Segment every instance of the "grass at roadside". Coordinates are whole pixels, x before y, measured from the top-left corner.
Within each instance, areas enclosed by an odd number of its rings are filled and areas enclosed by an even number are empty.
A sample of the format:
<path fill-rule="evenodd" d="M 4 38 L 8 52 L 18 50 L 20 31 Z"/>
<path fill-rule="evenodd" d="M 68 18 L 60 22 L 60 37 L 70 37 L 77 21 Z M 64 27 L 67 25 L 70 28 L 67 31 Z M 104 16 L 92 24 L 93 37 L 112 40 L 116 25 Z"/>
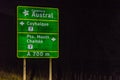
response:
<path fill-rule="evenodd" d="M 4 70 L 0 71 L 0 80 L 23 80 L 23 78 L 21 74 L 15 72 L 11 72 L 3 71 Z M 48 80 L 48 77 L 43 76 L 39 75 L 35 75 L 32 79 L 33 80 Z M 31 80 L 30 77 L 30 73 L 28 73 L 27 76 L 27 80 Z"/>
<path fill-rule="evenodd" d="M 13 72 L 10 72 L 0 71 L 0 80 L 22 80 L 22 76 Z"/>

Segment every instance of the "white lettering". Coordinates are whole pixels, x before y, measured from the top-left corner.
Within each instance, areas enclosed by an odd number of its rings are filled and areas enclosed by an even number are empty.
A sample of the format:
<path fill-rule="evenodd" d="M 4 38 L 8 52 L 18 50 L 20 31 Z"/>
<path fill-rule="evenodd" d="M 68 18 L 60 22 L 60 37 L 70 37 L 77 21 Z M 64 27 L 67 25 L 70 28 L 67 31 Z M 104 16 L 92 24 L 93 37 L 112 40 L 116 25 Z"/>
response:
<path fill-rule="evenodd" d="M 45 11 L 41 10 L 32 10 L 32 17 L 34 17 L 39 18 L 37 17 L 42 18 L 53 18 L 53 13 L 45 13 Z"/>
<path fill-rule="evenodd" d="M 45 53 L 45 56 L 50 56 L 50 53 Z"/>
<path fill-rule="evenodd" d="M 29 51 L 27 54 L 27 56 L 31 56 Z"/>
<path fill-rule="evenodd" d="M 44 39 L 49 39 L 49 36 L 45 36 L 37 35 L 37 38 Z"/>
<path fill-rule="evenodd" d="M 27 38 L 36 38 L 32 35 L 29 35 L 28 33 Z"/>
<path fill-rule="evenodd" d="M 30 26 L 44 26 L 42 27 L 46 26 L 49 26 L 49 23 L 43 22 L 33 22 L 27 21 L 27 25 Z"/>
<path fill-rule="evenodd" d="M 44 56 L 44 53 L 42 52 L 33 52 L 33 56 Z"/>
<path fill-rule="evenodd" d="M 27 39 L 27 43 L 41 43 L 39 44 L 43 43 L 43 40 L 35 40 Z"/>

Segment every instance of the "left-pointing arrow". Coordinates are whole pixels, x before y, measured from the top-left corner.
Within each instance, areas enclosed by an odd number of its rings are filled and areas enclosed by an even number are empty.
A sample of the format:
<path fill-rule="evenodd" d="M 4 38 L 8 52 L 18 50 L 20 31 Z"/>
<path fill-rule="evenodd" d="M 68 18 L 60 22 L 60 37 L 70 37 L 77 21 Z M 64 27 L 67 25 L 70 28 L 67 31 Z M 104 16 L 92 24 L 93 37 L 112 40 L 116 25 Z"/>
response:
<path fill-rule="evenodd" d="M 23 26 L 24 24 L 23 20 L 22 22 L 21 20 L 20 25 Z"/>

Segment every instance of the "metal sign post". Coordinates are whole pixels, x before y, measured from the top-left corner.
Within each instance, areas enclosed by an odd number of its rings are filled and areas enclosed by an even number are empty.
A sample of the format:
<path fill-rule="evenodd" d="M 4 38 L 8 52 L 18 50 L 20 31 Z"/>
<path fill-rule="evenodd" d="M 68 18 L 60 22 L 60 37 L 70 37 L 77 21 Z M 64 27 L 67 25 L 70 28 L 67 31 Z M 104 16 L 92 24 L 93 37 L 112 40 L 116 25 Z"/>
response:
<path fill-rule="evenodd" d="M 26 80 L 26 58 L 24 58 L 23 61 L 23 80 Z"/>
<path fill-rule="evenodd" d="M 49 59 L 49 80 L 52 80 L 52 59 Z"/>

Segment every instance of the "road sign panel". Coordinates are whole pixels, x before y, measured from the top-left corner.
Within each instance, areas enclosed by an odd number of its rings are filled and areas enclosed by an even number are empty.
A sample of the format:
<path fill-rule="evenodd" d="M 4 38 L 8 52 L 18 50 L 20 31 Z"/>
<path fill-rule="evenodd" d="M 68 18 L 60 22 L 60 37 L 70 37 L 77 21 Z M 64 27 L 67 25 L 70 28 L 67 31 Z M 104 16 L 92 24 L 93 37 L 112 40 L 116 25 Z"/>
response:
<path fill-rule="evenodd" d="M 43 32 L 46 33 L 44 32 L 49 33 L 58 33 L 59 32 L 58 25 L 58 21 L 48 21 L 36 20 L 32 19 L 34 20 L 20 20 L 19 18 L 18 23 L 18 28 L 19 32 L 27 32 L 31 31 L 27 29 L 29 29 L 29 27 L 32 27 L 33 31 L 32 29 L 32 32 Z"/>
<path fill-rule="evenodd" d="M 18 36 L 18 43 L 19 47 L 18 45 L 18 50 L 29 50 L 28 45 L 31 44 L 33 45 L 33 49 L 35 50 L 50 51 L 58 51 L 58 43 L 59 41 L 58 34 L 39 34 L 35 33 L 37 34 L 32 33 L 32 34 L 23 33 L 21 34 L 22 33 L 18 34 L 19 38 Z"/>
<path fill-rule="evenodd" d="M 39 7 L 23 6 L 18 6 L 17 9 L 17 57 L 20 58 L 58 58 L 59 56 L 59 24 L 58 9 L 56 8 L 47 8 Z"/>
<path fill-rule="evenodd" d="M 23 6 L 19 6 L 17 7 L 18 11 L 17 13 L 20 13 L 16 16 L 19 18 L 30 19 L 38 19 L 51 20 L 58 20 L 59 16 L 58 18 L 59 14 L 58 16 L 59 12 L 58 14 L 58 8 L 51 8 L 41 7 L 37 7 Z"/>

